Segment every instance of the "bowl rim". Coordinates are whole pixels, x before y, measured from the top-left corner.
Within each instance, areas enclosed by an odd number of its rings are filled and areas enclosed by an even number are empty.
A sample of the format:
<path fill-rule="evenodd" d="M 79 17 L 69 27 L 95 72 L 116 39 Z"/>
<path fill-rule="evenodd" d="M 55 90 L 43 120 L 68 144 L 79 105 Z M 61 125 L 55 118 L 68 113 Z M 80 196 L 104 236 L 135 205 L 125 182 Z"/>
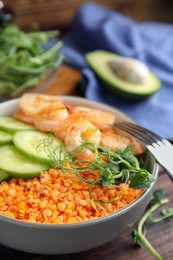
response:
<path fill-rule="evenodd" d="M 157 180 L 159 170 L 159 166 L 155 159 L 151 154 L 148 150 L 148 153 L 150 157 L 150 158 L 153 162 L 153 172 L 154 176 L 156 179 L 147 190 L 144 190 L 140 196 L 123 208 L 118 210 L 118 211 L 112 213 L 105 216 L 94 219 L 76 223 L 65 223 L 61 224 L 51 223 L 47 223 L 31 222 L 8 217 L 0 214 L 0 220 L 11 224 L 16 224 L 20 226 L 24 226 L 36 228 L 55 229 L 70 229 L 99 224 L 106 222 L 123 214 L 129 210 L 132 209 L 142 201 L 145 196 L 149 193 L 150 193 L 154 186 Z M 78 101 L 86 103 L 92 107 L 101 107 L 106 110 L 117 114 L 135 123 L 135 121 L 130 117 L 124 113 L 117 109 L 108 105 L 103 104 L 95 101 L 89 100 L 85 98 L 76 96 L 69 96 L 57 95 L 59 98 L 66 102 L 73 101 L 73 102 Z M 19 100 L 19 98 L 15 98 L 17 99 L 8 100 L 1 103 L 0 102 L 0 106 L 17 105 Z"/>

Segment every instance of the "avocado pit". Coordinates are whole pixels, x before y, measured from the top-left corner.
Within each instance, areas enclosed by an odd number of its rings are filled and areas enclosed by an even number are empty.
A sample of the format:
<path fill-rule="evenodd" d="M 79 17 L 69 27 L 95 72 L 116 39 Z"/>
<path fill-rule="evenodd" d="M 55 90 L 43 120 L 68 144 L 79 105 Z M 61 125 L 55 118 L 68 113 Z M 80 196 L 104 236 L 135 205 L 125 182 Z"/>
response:
<path fill-rule="evenodd" d="M 116 74 L 116 76 L 125 81 L 134 84 L 138 84 L 140 87 L 140 84 L 146 84 L 149 82 L 150 74 L 149 70 L 145 64 L 138 60 L 130 58 L 122 57 L 118 57 L 120 58 L 113 59 L 108 61 L 108 65 L 112 71 Z"/>

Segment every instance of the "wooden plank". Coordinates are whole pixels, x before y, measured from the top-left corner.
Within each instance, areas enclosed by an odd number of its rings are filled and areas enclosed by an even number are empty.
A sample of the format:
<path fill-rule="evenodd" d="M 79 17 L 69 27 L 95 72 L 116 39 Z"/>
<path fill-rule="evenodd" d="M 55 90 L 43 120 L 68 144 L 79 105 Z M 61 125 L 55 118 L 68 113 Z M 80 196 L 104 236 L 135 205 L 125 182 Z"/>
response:
<path fill-rule="evenodd" d="M 34 88 L 27 92 L 41 93 L 59 95 L 70 95 L 74 93 L 75 93 L 77 85 L 78 85 L 81 79 L 81 72 L 71 67 L 64 65 L 63 65 L 58 69 L 59 70 L 50 77 L 48 83 L 46 79 L 43 79 L 40 83 L 38 87 Z"/>
<path fill-rule="evenodd" d="M 25 29 L 28 29 L 32 23 L 38 23 L 42 29 L 46 29 L 59 28 L 63 28 L 69 25 L 74 16 L 77 9 L 84 1 L 82 0 L 58 0 L 60 1 L 54 0 L 49 1 L 43 0 L 36 0 L 38 1 L 30 0 L 5 0 L 4 2 L 6 6 L 12 8 L 16 14 L 15 21 L 19 26 Z M 173 22 L 172 13 L 172 5 L 169 1 L 157 0 L 157 13 L 156 8 L 155 0 L 112 0 L 108 1 L 104 0 L 96 0 L 92 2 L 117 11 L 134 19 L 138 21 L 155 20 L 153 21 Z"/>
<path fill-rule="evenodd" d="M 56 75 L 55 78 L 49 86 L 48 88 L 44 90 L 44 93 L 49 94 L 68 95 L 70 95 L 74 93 L 78 84 L 80 81 L 81 77 L 81 73 L 77 70 L 73 68 L 64 65 L 62 66 L 61 66 Z"/>

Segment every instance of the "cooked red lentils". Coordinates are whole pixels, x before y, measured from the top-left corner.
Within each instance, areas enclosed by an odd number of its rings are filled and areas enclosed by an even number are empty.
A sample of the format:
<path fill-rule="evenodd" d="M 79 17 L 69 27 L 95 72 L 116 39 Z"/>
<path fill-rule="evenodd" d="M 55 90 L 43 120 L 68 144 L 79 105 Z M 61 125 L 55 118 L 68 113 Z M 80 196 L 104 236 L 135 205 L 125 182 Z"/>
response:
<path fill-rule="evenodd" d="M 92 194 L 92 198 L 90 198 L 89 189 L 89 184 L 85 182 L 79 182 L 79 180 L 71 176 L 64 175 L 60 169 L 51 169 L 47 172 L 42 172 L 39 178 L 29 179 L 21 179 L 13 178 L 8 181 L 3 181 L 0 185 L 0 214 L 13 218 L 32 222 L 45 223 L 72 223 L 90 220 L 105 216 L 118 210 L 123 208 L 139 196 L 144 191 L 141 189 L 130 189 L 128 184 L 120 184 L 118 189 L 112 185 L 105 187 L 97 185 L 93 185 Z M 103 204 L 97 203 L 94 201 L 108 202 Z M 110 202 L 114 200 L 114 202 Z"/>

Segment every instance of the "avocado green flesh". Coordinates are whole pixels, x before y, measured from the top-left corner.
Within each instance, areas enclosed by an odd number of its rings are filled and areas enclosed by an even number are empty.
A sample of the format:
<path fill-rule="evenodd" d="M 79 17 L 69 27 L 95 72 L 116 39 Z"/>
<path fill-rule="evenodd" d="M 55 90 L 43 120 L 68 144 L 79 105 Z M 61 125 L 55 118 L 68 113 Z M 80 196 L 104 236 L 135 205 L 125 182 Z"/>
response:
<path fill-rule="evenodd" d="M 161 85 L 160 81 L 156 75 L 154 73 L 150 72 L 150 77 L 149 81 L 145 84 L 133 84 L 126 81 L 124 81 L 117 76 L 116 75 L 113 71 L 108 64 L 109 61 L 115 59 L 120 56 L 116 54 L 104 51 L 99 50 L 93 52 L 87 53 L 85 57 L 87 61 L 90 66 L 94 71 L 101 79 L 105 85 L 106 85 L 114 91 L 125 96 L 126 94 L 130 97 L 138 98 L 143 97 L 145 97 L 159 90 Z"/>

